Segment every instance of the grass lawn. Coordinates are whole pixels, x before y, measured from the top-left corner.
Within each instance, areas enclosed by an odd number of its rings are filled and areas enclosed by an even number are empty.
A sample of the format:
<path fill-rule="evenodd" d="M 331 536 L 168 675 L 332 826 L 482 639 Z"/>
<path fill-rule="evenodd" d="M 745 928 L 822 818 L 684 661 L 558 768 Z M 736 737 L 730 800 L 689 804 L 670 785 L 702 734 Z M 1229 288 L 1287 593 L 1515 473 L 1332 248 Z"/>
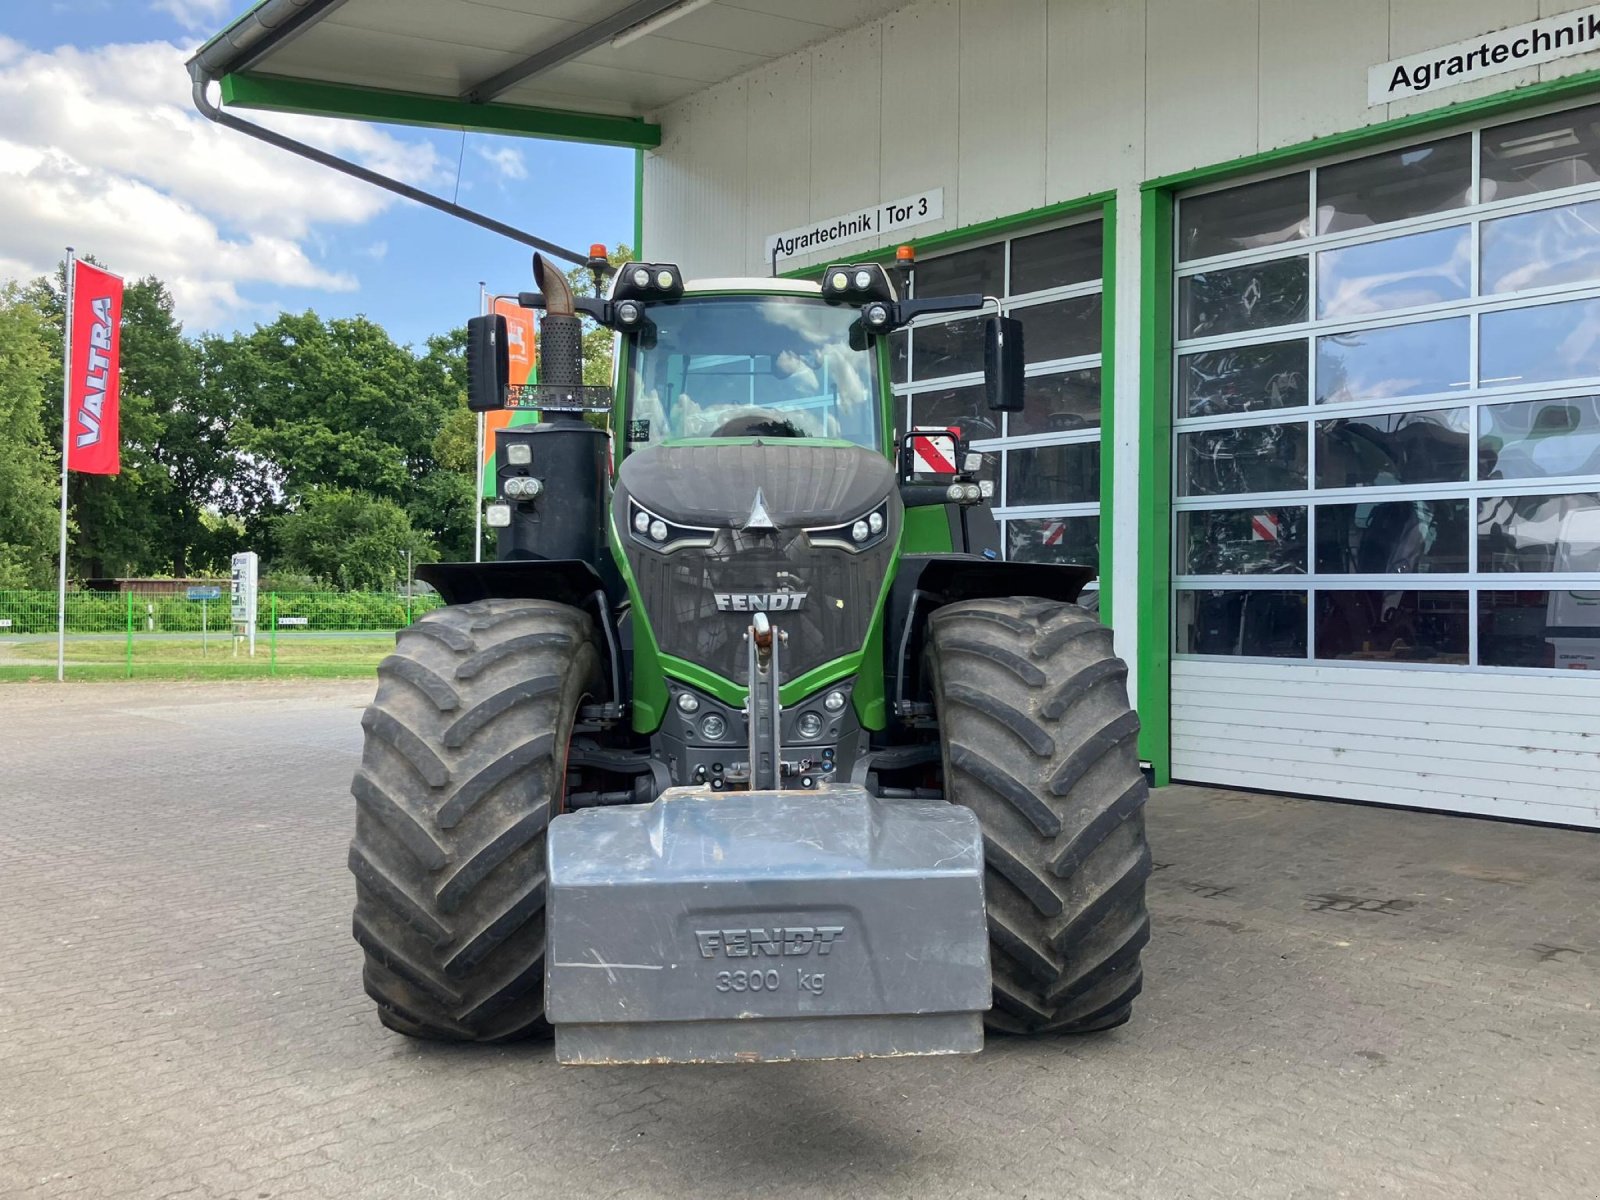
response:
<path fill-rule="evenodd" d="M 380 660 L 394 649 L 393 633 L 340 635 L 279 635 L 274 656 L 270 640 L 258 637 L 253 659 L 242 650 L 235 656 L 228 635 L 212 636 L 204 647 L 200 635 L 145 637 L 134 635 L 132 669 L 133 678 L 216 679 L 244 678 L 272 674 L 337 678 L 371 676 Z M 69 678 L 109 679 L 121 676 L 127 670 L 127 643 L 121 638 L 68 638 L 66 666 Z M 53 677 L 56 640 L 30 639 L 0 645 L 0 682 Z"/>

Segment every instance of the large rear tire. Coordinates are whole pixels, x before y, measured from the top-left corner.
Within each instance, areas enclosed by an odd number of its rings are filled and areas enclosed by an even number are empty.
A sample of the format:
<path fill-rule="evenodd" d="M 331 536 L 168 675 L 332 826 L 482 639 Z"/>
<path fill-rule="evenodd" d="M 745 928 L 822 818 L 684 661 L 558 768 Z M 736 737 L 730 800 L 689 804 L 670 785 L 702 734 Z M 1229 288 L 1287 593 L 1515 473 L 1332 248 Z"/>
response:
<path fill-rule="evenodd" d="M 1125 664 L 1113 654 L 1110 631 L 1077 606 L 1030 598 L 971 600 L 938 609 L 932 616 L 927 658 L 940 730 L 946 796 L 976 811 L 983 831 L 994 1004 L 986 1022 L 992 1030 L 1014 1033 L 1086 1033 L 1125 1023 L 1143 983 L 1139 957 L 1150 930 L 1144 895 L 1151 864 L 1142 815 L 1148 788 L 1136 755 L 1138 721 L 1127 702 Z"/>
<path fill-rule="evenodd" d="M 455 1041 L 504 1041 L 549 1034 L 544 1019 L 546 829 L 563 796 L 566 752 L 576 714 L 585 696 L 599 694 L 602 664 L 590 618 L 580 610 L 548 602 L 500 599 L 437 609 L 398 634 L 396 650 L 379 665 L 377 696 L 362 718 L 365 740 L 362 764 L 352 783 L 358 817 L 348 863 L 358 885 L 352 932 L 365 952 L 364 984 L 386 1026 L 407 1035 Z"/>

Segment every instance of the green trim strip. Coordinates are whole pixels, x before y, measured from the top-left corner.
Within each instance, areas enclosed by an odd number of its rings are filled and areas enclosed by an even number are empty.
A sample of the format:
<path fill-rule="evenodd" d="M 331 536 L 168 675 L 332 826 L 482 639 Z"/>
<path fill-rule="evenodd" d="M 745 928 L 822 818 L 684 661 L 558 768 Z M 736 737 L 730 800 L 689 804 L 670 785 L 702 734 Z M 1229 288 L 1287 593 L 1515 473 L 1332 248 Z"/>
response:
<path fill-rule="evenodd" d="M 1141 725 L 1140 756 L 1152 763 L 1157 786 L 1170 783 L 1171 604 L 1171 357 L 1173 273 L 1172 196 L 1169 191 L 1145 191 L 1142 200 L 1141 309 L 1140 344 L 1144 348 L 1139 427 L 1139 476 L 1137 702 Z"/>
<path fill-rule="evenodd" d="M 1600 85 L 1600 69 L 1551 81 L 1523 85 L 1513 89 L 1343 132 L 1215 165 L 1167 175 L 1146 181 L 1142 186 L 1144 191 L 1171 190 L 1217 182 L 1228 177 L 1292 165 L 1304 159 L 1351 151 L 1456 124 L 1483 119 L 1519 108 L 1593 93 Z"/>
<path fill-rule="evenodd" d="M 661 127 L 638 118 L 497 104 L 472 104 L 445 96 L 434 96 L 248 74 L 229 74 L 221 80 L 223 103 L 232 107 L 366 120 L 381 123 L 456 128 L 479 132 L 639 148 L 653 148 L 661 144 Z"/>
<path fill-rule="evenodd" d="M 1100 465 L 1101 472 L 1099 542 L 1099 613 L 1102 623 L 1111 624 L 1114 577 L 1113 509 L 1115 490 L 1115 369 L 1116 245 L 1117 223 L 1116 205 L 1113 198 L 1107 198 L 1102 205 L 1102 309 L 1101 354 L 1102 389 L 1101 398 Z"/>
<path fill-rule="evenodd" d="M 1171 782 L 1171 660 L 1173 640 L 1172 553 L 1172 387 L 1175 194 L 1181 190 L 1275 169 L 1290 169 L 1308 160 L 1401 141 L 1440 129 L 1482 123 L 1519 109 L 1573 99 L 1592 99 L 1600 84 L 1600 71 L 1591 71 L 1556 80 L 1536 83 L 1230 161 L 1151 179 L 1143 183 L 1141 242 L 1140 520 L 1138 578 L 1138 704 L 1142 725 L 1140 754 L 1153 764 L 1157 784 Z"/>
<path fill-rule="evenodd" d="M 634 166 L 634 206 L 632 251 L 635 259 L 643 259 L 645 149 L 636 146 Z"/>

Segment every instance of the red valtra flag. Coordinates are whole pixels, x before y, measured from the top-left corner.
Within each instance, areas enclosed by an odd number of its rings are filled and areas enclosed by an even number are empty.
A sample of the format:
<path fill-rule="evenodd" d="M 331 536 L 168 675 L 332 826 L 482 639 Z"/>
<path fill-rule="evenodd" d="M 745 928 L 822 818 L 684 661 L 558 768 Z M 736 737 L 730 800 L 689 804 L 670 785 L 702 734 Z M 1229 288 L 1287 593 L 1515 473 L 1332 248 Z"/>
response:
<path fill-rule="evenodd" d="M 75 258 L 72 295 L 67 469 L 94 474 L 119 474 L 119 420 L 120 324 L 124 285 L 120 278 Z"/>

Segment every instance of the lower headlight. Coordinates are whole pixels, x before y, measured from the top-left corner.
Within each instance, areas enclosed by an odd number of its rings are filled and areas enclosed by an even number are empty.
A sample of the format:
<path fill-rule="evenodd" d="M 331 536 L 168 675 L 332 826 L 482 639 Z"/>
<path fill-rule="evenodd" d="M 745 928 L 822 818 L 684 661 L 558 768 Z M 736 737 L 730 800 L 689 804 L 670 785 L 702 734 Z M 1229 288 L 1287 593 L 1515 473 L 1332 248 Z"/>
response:
<path fill-rule="evenodd" d="M 708 741 L 718 741 L 725 735 L 727 728 L 725 720 L 720 715 L 712 714 L 705 717 L 701 722 L 699 728 L 702 737 Z"/>
<path fill-rule="evenodd" d="M 503 503 L 489 504 L 485 511 L 485 518 L 486 524 L 493 528 L 505 528 L 511 524 L 512 515 L 510 506 Z"/>
<path fill-rule="evenodd" d="M 796 723 L 796 730 L 800 737 L 808 740 L 816 738 L 822 733 L 824 726 L 823 719 L 814 712 L 804 712 L 798 719 Z"/>

